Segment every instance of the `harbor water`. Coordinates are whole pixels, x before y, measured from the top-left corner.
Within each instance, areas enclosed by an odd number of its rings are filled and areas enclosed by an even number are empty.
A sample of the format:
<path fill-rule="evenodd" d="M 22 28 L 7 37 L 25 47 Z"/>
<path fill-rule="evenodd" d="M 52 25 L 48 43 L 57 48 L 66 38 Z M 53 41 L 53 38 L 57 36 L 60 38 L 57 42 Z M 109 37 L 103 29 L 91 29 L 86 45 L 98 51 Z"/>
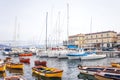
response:
<path fill-rule="evenodd" d="M 118 62 L 120 59 L 118 58 L 107 58 L 96 60 L 88 60 L 84 61 L 76 60 L 60 59 L 56 58 L 41 58 L 35 55 L 31 57 L 29 57 L 30 59 L 30 64 L 24 64 L 24 68 L 23 71 L 19 70 L 9 70 L 8 68 L 4 74 L 0 74 L 0 80 L 4 80 L 4 75 L 6 76 L 17 75 L 21 75 L 27 79 L 28 80 L 86 80 L 86 79 L 82 79 L 82 77 L 78 77 L 80 74 L 78 67 L 77 69 L 78 64 L 80 64 L 86 66 L 92 66 L 96 65 L 94 66 L 100 65 L 109 66 L 111 62 Z M 46 61 L 47 61 L 47 66 L 49 67 L 53 67 L 58 68 L 63 70 L 63 74 L 62 78 L 48 78 L 40 76 L 33 74 L 32 73 L 32 67 L 34 66 L 34 62 L 35 60 Z M 19 62 L 19 57 L 16 57 L 12 56 L 14 62 Z M 3 59 L 5 58 L 5 55 L 4 57 L 1 53 L 0 56 L 0 58 Z M 88 79 L 89 80 L 89 77 Z"/>

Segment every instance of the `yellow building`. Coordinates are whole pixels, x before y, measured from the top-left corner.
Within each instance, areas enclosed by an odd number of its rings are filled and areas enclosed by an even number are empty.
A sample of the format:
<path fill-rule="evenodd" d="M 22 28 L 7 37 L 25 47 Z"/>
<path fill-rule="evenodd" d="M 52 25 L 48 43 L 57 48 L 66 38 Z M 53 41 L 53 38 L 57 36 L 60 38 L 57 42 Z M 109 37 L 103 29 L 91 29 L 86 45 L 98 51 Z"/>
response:
<path fill-rule="evenodd" d="M 117 41 L 117 32 L 111 31 L 102 31 L 104 32 L 99 32 L 87 34 L 79 34 L 71 36 L 69 36 L 69 43 L 73 45 L 78 45 L 79 47 L 90 48 L 94 47 L 98 48 L 105 47 L 113 47 L 113 46 Z"/>
<path fill-rule="evenodd" d="M 75 35 L 69 36 L 69 44 L 74 45 L 79 45 L 77 46 L 81 48 L 84 44 L 85 39 L 84 38 L 85 34 L 79 34 Z"/>
<path fill-rule="evenodd" d="M 120 44 L 120 34 L 117 34 L 117 43 Z"/>
<path fill-rule="evenodd" d="M 106 31 L 102 32 L 99 32 L 87 34 L 85 34 L 85 44 L 86 46 L 84 47 L 99 47 L 97 48 L 104 47 L 112 47 L 117 41 L 117 33 L 113 31 Z"/>

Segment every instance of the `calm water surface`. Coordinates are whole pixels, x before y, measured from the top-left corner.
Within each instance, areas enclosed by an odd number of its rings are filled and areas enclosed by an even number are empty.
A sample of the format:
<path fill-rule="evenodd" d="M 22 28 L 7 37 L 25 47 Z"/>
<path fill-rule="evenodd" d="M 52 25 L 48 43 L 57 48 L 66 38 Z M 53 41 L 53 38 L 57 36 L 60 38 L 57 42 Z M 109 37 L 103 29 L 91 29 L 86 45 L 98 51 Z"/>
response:
<path fill-rule="evenodd" d="M 30 56 L 30 64 L 23 64 L 25 65 L 23 71 L 19 70 L 11 70 L 7 69 L 6 72 L 7 73 L 1 74 L 0 75 L 0 80 L 3 80 L 3 75 L 9 76 L 14 75 L 21 75 L 27 79 L 28 80 L 85 80 L 83 79 L 79 79 L 78 76 L 80 72 L 79 71 L 77 67 L 78 64 L 89 66 L 98 65 L 111 65 L 109 64 L 113 61 L 117 61 L 117 63 L 120 59 L 118 58 L 108 58 L 97 60 L 90 60 L 86 61 L 74 60 L 63 59 L 51 58 L 41 58 L 36 56 L 32 56 L 31 58 Z M 62 78 L 47 78 L 43 77 L 33 74 L 32 73 L 32 67 L 34 66 L 34 62 L 35 60 L 46 61 L 47 61 L 47 66 L 50 67 L 54 67 L 64 70 Z M 17 57 L 13 57 L 14 62 L 19 62 L 19 58 Z M 6 57 L 0 54 L 0 58 L 4 59 Z"/>

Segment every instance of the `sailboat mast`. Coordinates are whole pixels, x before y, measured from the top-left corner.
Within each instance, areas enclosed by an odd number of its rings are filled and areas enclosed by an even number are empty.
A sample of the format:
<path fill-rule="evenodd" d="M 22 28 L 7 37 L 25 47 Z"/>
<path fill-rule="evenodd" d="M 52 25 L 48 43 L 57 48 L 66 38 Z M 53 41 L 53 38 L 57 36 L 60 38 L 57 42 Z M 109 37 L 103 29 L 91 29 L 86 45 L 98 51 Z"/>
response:
<path fill-rule="evenodd" d="M 91 17 L 90 28 L 90 35 L 92 32 L 92 15 Z M 92 47 L 92 38 L 91 36 L 91 39 L 90 48 L 91 46 L 90 51 Z"/>
<path fill-rule="evenodd" d="M 15 26 L 14 35 L 14 39 L 16 42 L 16 35 L 17 23 L 17 15 L 15 18 Z"/>
<path fill-rule="evenodd" d="M 67 46 L 69 42 L 68 37 L 69 39 L 69 4 L 67 2 Z"/>
<path fill-rule="evenodd" d="M 47 22 L 48 16 L 48 12 L 46 12 L 46 51 L 47 49 Z"/>
<path fill-rule="evenodd" d="M 15 16 L 15 23 L 14 34 L 14 39 L 13 37 L 14 41 L 13 39 L 14 43 L 14 46 L 16 46 L 16 36 L 17 24 L 17 16 Z"/>

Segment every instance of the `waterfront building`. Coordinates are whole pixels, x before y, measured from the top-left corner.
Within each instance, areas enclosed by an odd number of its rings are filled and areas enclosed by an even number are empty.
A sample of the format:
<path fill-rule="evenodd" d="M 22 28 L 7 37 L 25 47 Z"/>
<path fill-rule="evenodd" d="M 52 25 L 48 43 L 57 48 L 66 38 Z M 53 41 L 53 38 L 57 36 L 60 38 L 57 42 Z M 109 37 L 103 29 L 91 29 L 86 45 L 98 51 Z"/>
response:
<path fill-rule="evenodd" d="M 114 46 L 117 47 L 120 52 L 120 33 L 118 34 L 117 35 L 117 44 Z"/>
<path fill-rule="evenodd" d="M 120 33 L 118 34 L 117 35 L 117 43 L 120 44 Z"/>
<path fill-rule="evenodd" d="M 99 48 L 97 49 L 104 47 L 113 47 L 117 42 L 117 32 L 113 31 L 102 31 L 104 32 L 100 32 L 85 34 L 80 34 L 69 36 L 69 40 L 68 38 L 70 44 L 74 45 L 78 45 L 79 47 L 90 48 Z"/>
<path fill-rule="evenodd" d="M 111 31 L 102 31 L 104 32 L 99 32 L 87 34 L 85 34 L 85 44 L 88 45 L 84 47 L 94 47 L 98 48 L 107 47 L 113 47 L 114 45 L 117 41 L 117 32 Z"/>
<path fill-rule="evenodd" d="M 68 41 L 70 45 L 76 45 L 80 48 L 82 48 L 85 43 L 84 44 L 85 38 L 85 34 L 78 34 L 70 36 L 69 35 L 69 39 L 68 40 L 70 41 Z"/>

